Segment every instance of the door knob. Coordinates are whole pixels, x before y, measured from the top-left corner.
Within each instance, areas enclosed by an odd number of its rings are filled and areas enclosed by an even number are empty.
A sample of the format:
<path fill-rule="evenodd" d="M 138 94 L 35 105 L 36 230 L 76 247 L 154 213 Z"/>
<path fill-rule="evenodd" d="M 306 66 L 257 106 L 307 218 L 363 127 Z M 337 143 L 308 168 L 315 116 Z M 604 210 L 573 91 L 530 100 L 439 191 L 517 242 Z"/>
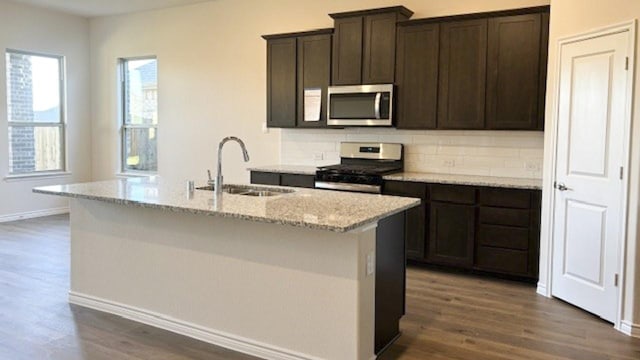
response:
<path fill-rule="evenodd" d="M 554 187 L 559 190 L 562 191 L 571 191 L 574 189 L 569 188 L 563 183 L 558 183 L 554 182 Z"/>

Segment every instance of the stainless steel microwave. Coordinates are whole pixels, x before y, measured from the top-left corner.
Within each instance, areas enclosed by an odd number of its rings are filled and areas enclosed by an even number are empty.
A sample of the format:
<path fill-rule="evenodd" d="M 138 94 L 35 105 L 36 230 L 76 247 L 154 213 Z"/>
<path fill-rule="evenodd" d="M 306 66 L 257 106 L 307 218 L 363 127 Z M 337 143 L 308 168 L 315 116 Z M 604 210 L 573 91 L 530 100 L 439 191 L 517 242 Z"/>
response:
<path fill-rule="evenodd" d="M 327 115 L 328 114 L 327 124 L 335 126 L 393 126 L 393 100 L 394 84 L 383 84 L 380 85 L 332 86 L 328 88 Z"/>

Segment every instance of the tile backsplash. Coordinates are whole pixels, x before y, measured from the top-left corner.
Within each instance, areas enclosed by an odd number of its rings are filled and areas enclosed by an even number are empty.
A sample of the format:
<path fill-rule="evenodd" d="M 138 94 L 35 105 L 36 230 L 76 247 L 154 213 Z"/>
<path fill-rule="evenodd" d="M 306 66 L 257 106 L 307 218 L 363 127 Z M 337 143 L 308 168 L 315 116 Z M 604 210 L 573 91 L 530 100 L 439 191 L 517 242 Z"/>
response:
<path fill-rule="evenodd" d="M 526 178 L 542 178 L 543 142 L 543 132 L 526 131 L 522 132 L 510 131 L 413 131 L 386 129 L 352 128 L 354 129 L 332 130 L 321 129 L 317 130 L 285 129 L 281 130 L 281 163 L 291 165 L 325 165 L 339 163 L 339 144 L 344 141 L 381 142 L 401 143 L 405 145 L 405 171 Z"/>

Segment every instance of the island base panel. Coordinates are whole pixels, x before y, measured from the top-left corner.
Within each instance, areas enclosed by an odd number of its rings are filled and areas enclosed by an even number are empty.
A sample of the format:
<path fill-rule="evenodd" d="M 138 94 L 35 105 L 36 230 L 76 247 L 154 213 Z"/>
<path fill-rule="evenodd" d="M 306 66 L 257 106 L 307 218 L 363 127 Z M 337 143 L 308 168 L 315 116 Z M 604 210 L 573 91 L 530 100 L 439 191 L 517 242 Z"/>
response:
<path fill-rule="evenodd" d="M 376 226 L 347 233 L 340 233 L 234 219 L 182 213 L 79 199 L 71 199 L 71 302 L 111 313 L 267 359 L 374 359 L 375 275 L 367 275 L 366 257 L 376 251 Z"/>

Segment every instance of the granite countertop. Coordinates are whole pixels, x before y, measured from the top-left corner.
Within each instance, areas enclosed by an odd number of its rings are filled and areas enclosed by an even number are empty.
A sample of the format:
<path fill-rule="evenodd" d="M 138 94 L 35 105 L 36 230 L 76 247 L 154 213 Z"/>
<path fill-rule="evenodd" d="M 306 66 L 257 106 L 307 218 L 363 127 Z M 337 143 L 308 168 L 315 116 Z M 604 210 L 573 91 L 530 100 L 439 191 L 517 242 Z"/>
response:
<path fill-rule="evenodd" d="M 521 189 L 529 189 L 538 190 L 542 189 L 542 179 L 536 179 L 487 176 L 464 175 L 412 172 L 404 172 L 384 176 L 384 180 L 390 180 L 431 183 L 482 186 Z M 317 168 L 313 166 L 295 165 L 271 165 L 273 166 L 254 167 L 247 170 L 254 171 L 276 173 L 314 175 Z"/>
<path fill-rule="evenodd" d="M 307 175 L 315 175 L 317 167 L 316 166 L 296 165 L 273 165 L 269 166 L 265 166 L 248 168 L 247 170 L 252 171 L 274 173 L 296 174 Z"/>
<path fill-rule="evenodd" d="M 382 177 L 386 180 L 433 183 L 480 186 L 521 189 L 530 189 L 537 190 L 542 189 L 542 179 L 536 179 L 500 177 L 465 175 L 428 173 L 410 172 L 396 173 Z"/>
<path fill-rule="evenodd" d="M 73 198 L 95 200 L 124 205 L 133 206 L 232 218 L 338 232 L 347 232 L 372 223 L 420 204 L 420 200 L 412 198 L 296 188 L 275 188 L 280 189 L 294 190 L 294 192 L 268 197 L 261 197 L 224 193 L 221 198 L 215 198 L 213 191 L 197 190 L 192 193 L 188 192 L 186 182 L 173 182 L 157 177 L 112 180 L 97 182 L 39 187 L 32 190 L 36 193 L 63 196 Z M 263 189 L 269 189 L 275 187 L 253 186 Z"/>

